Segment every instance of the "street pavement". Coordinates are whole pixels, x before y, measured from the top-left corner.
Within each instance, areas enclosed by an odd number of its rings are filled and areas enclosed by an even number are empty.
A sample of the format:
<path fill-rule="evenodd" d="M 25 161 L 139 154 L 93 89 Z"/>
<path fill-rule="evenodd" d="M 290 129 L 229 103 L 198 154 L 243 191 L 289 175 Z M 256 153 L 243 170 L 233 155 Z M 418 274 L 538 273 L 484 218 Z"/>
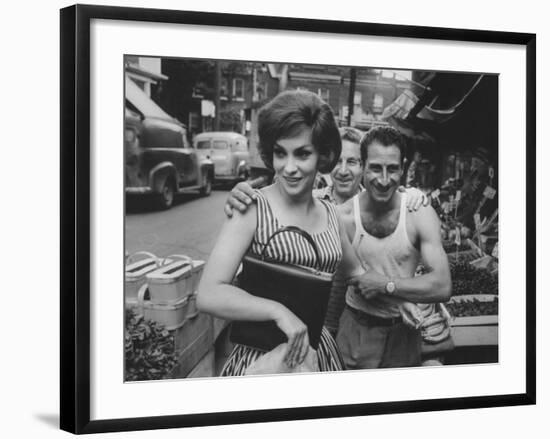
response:
<path fill-rule="evenodd" d="M 228 195 L 228 191 L 213 191 L 209 197 L 201 197 L 197 195 L 184 195 L 177 198 L 176 203 L 170 210 L 160 211 L 153 210 L 150 206 L 150 201 L 144 198 L 127 199 L 127 210 L 125 218 L 125 235 L 126 251 L 131 254 L 137 251 L 148 251 L 160 257 L 176 254 L 183 254 L 195 259 L 206 260 L 214 244 L 221 226 L 224 220 L 223 206 Z"/>

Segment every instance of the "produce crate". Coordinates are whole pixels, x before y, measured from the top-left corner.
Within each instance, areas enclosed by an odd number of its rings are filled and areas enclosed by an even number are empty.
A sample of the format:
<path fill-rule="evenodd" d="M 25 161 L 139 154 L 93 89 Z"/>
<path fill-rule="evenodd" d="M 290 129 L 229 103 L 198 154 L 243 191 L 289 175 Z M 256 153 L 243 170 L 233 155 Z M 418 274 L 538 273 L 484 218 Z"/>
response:
<path fill-rule="evenodd" d="M 471 261 L 463 260 L 456 262 L 451 262 L 450 265 L 452 284 L 452 295 L 455 296 L 476 294 L 478 295 L 482 294 L 497 295 L 499 286 L 498 275 L 485 268 L 477 268 Z"/>
<path fill-rule="evenodd" d="M 204 355 L 212 348 L 214 340 L 213 333 L 213 324 L 211 315 L 200 313 L 193 319 L 187 319 L 181 327 L 173 331 L 175 349 L 178 353 L 178 364 L 171 373 L 172 378 L 182 378 L 187 376 L 199 362 Z"/>
<path fill-rule="evenodd" d="M 212 347 L 187 376 L 187 378 L 191 378 L 212 377 L 215 375 L 215 351 Z"/>
<path fill-rule="evenodd" d="M 451 321 L 451 333 L 456 347 L 467 346 L 498 346 L 498 314 L 496 315 L 485 315 L 469 316 L 453 317 Z M 453 296 L 448 304 L 464 302 L 472 302 L 476 300 L 480 302 L 488 302 L 499 299 L 497 295 L 490 295 L 475 294 L 469 295 Z"/>

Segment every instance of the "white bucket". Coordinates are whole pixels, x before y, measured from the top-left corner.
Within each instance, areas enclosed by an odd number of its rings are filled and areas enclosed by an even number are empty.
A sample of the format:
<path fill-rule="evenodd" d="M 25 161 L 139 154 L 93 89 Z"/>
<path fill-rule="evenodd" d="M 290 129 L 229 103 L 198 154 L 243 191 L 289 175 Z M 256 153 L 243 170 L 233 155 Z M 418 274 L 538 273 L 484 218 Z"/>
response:
<path fill-rule="evenodd" d="M 172 255 L 167 257 L 171 262 L 153 271 L 149 272 L 146 276 L 152 302 L 158 304 L 173 304 L 178 302 L 185 297 L 192 295 L 196 290 L 205 261 L 193 261 L 189 257 L 182 255 Z"/>
<path fill-rule="evenodd" d="M 138 294 L 138 308 L 140 312 L 146 320 L 152 320 L 165 326 L 169 330 L 174 330 L 180 328 L 186 321 L 188 313 L 189 297 L 184 297 L 175 303 L 169 304 L 162 304 L 154 303 L 150 300 L 145 300 L 145 295 L 147 291 L 147 287 L 145 284 L 140 290 Z"/>

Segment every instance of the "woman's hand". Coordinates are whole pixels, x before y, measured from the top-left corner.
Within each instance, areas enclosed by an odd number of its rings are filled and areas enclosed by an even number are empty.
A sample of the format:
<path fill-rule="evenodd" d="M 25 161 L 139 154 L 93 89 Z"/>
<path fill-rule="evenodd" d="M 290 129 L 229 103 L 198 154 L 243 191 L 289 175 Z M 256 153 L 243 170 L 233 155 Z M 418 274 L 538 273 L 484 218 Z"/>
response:
<path fill-rule="evenodd" d="M 285 354 L 284 360 L 288 367 L 292 368 L 301 363 L 305 360 L 309 347 L 309 340 L 307 326 L 293 313 L 285 307 L 281 306 L 278 316 L 275 318 L 275 322 L 280 329 L 284 332 L 288 339 L 287 346 L 287 350 Z"/>
<path fill-rule="evenodd" d="M 260 187 L 265 181 L 264 177 L 260 177 L 253 180 L 238 183 L 231 191 L 224 206 L 224 211 L 227 217 L 231 218 L 233 214 L 233 209 L 236 209 L 241 212 L 244 213 L 252 202 L 256 200 L 256 195 L 254 189 Z"/>

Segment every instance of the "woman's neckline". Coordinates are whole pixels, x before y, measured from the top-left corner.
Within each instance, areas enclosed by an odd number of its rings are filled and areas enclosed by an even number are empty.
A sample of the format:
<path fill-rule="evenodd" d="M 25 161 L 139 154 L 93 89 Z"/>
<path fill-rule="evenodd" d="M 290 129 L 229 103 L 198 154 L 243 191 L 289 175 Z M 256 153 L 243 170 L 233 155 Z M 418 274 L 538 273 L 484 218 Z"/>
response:
<path fill-rule="evenodd" d="M 317 235 L 321 235 L 329 232 L 330 228 L 330 212 L 328 206 L 321 200 L 313 198 L 314 203 L 317 201 L 323 206 L 326 213 L 326 219 L 325 226 L 323 230 L 318 232 L 312 232 L 302 227 L 301 228 L 308 233 L 313 236 Z M 271 203 L 269 199 L 264 191 L 265 187 L 264 189 L 257 190 L 265 201 L 273 219 L 279 227 L 284 227 L 289 225 L 284 223 L 280 218 L 272 207 Z"/>

